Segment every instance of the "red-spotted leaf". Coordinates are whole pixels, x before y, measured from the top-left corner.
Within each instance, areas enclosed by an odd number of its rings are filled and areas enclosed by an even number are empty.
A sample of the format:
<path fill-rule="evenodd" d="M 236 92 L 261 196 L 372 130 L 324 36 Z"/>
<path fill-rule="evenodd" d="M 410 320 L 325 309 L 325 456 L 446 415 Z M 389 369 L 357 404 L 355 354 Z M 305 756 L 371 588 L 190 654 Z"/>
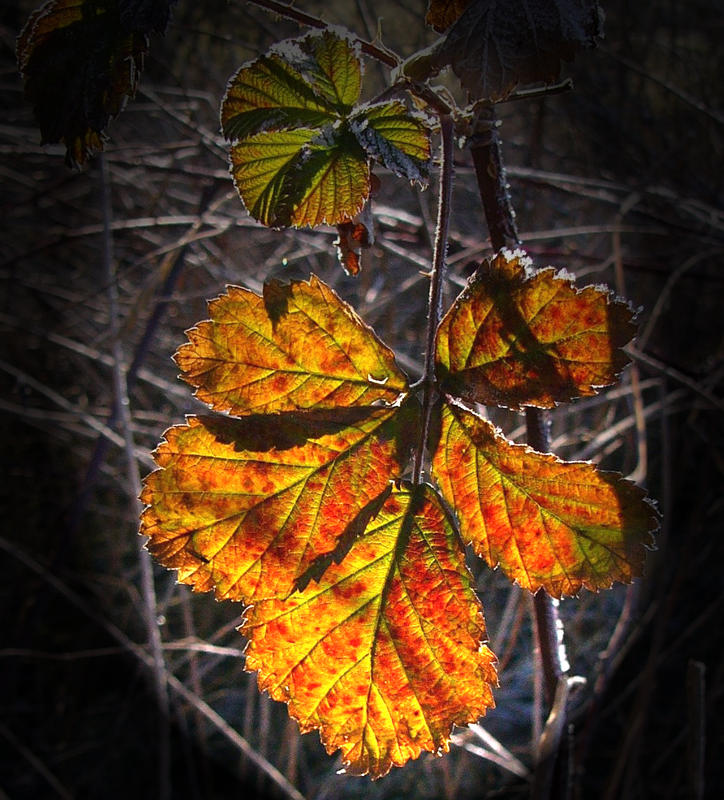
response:
<path fill-rule="evenodd" d="M 646 546 L 652 542 L 651 534 L 658 526 L 658 515 L 642 490 L 616 473 L 599 471 L 591 462 L 564 462 L 553 455 L 539 453 L 526 446 L 510 443 L 488 422 L 455 403 L 443 405 L 440 437 L 431 469 L 443 495 L 457 514 L 462 536 L 491 567 L 500 566 L 507 576 L 532 592 L 542 587 L 554 597 L 575 594 L 583 587 L 595 590 L 609 587 L 614 581 L 627 582 L 642 574 Z"/>
<path fill-rule="evenodd" d="M 175 357 L 184 379 L 196 388 L 197 397 L 219 411 L 227 411 L 237 416 L 297 411 L 392 404 L 407 390 L 407 380 L 395 363 L 393 354 L 362 321 L 350 306 L 313 275 L 309 282 L 299 281 L 286 285 L 272 280 L 265 285 L 263 298 L 241 287 L 229 287 L 227 293 L 209 303 L 210 319 L 200 323 L 188 332 L 189 342 L 179 349 Z"/>
<path fill-rule="evenodd" d="M 287 598 L 256 603 L 241 630 L 250 637 L 246 668 L 259 671 L 259 686 L 277 700 L 287 701 L 303 732 L 318 728 L 328 752 L 340 749 L 348 772 L 379 777 L 424 751 L 447 750 L 452 725 L 475 721 L 494 705 L 491 689 L 496 683 L 493 654 L 481 643 L 485 638 L 484 620 L 464 560 L 463 547 L 430 487 L 404 488 L 394 491 L 341 562 L 328 568 L 320 580 Z"/>
<path fill-rule="evenodd" d="M 134 96 L 147 51 L 149 33 L 165 31 L 173 1 L 122 3 L 117 0 L 51 0 L 32 13 L 18 38 L 17 47 L 18 66 L 24 78 L 26 95 L 33 104 L 43 143 L 63 142 L 66 147 L 66 164 L 75 167 L 82 166 L 94 153 L 103 149 L 106 129 L 111 119 L 119 114 L 129 97 Z"/>
<path fill-rule="evenodd" d="M 146 504 L 140 532 L 150 537 L 147 547 L 162 565 L 178 570 L 178 579 L 200 592 L 214 589 L 217 597 L 251 602 L 259 599 L 286 596 L 317 558 L 333 551 L 345 533 L 373 510 L 374 504 L 387 489 L 391 478 L 399 476 L 408 452 L 403 442 L 415 425 L 414 408 L 350 409 L 238 419 L 222 417 L 190 417 L 187 423 L 169 429 L 154 455 L 159 468 L 146 478 L 141 500 Z"/>
<path fill-rule="evenodd" d="M 368 104 L 358 106 L 350 119 L 350 128 L 369 156 L 375 158 L 397 175 L 419 184 L 424 187 L 428 182 L 431 152 L 430 135 L 430 123 L 420 115 L 411 113 L 400 100 L 386 103 Z"/>
<path fill-rule="evenodd" d="M 602 28 L 600 8 L 595 0 L 477 0 L 472 0 L 447 32 L 443 43 L 436 48 L 431 62 L 436 70 L 450 64 L 464 87 L 477 99 L 496 101 L 506 98 L 518 84 L 549 83 L 559 79 L 561 60 L 571 61 L 580 49 L 594 46 Z M 443 14 L 442 22 L 449 20 L 449 15 Z"/>
<path fill-rule="evenodd" d="M 633 312 L 628 304 L 612 298 L 606 289 L 590 286 L 578 291 L 570 278 L 551 268 L 532 272 L 529 260 L 520 252 L 501 251 L 492 261 L 484 262 L 442 320 L 437 334 L 436 363 L 443 389 L 450 394 L 472 401 L 516 408 L 526 405 L 546 408 L 577 397 L 595 394 L 598 388 L 612 384 L 629 360 L 621 348 L 634 336 Z"/>

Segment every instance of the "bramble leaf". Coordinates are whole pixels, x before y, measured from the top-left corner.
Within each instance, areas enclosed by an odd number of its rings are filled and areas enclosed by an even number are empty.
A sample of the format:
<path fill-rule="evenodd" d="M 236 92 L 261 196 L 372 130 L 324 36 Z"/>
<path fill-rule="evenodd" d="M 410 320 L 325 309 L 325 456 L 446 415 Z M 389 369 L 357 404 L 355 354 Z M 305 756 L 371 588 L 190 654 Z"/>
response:
<path fill-rule="evenodd" d="M 362 105 L 357 108 L 350 118 L 350 128 L 369 156 L 377 158 L 381 163 L 397 175 L 426 187 L 428 181 L 431 152 L 429 125 L 421 116 L 411 114 L 400 100 L 392 102 Z"/>
<path fill-rule="evenodd" d="M 313 34 L 300 39 L 281 42 L 255 61 L 241 67 L 229 82 L 221 107 L 222 134 L 229 140 L 239 140 L 267 130 L 280 130 L 299 127 L 318 128 L 333 122 L 350 110 L 359 97 L 361 82 L 361 69 L 356 50 L 350 41 L 328 30 L 321 34 Z"/>
<path fill-rule="evenodd" d="M 602 30 L 600 7 L 595 0 L 472 0 L 448 31 L 440 47 L 436 47 L 431 63 L 438 70 L 449 64 L 462 84 L 476 99 L 498 101 L 505 98 L 520 84 L 555 82 L 559 78 L 561 60 L 572 61 L 578 50 L 594 46 Z"/>
<path fill-rule="evenodd" d="M 491 688 L 497 684 L 493 653 L 481 643 L 486 637 L 482 611 L 473 589 L 460 543 L 431 487 L 395 489 L 340 564 L 330 566 L 319 581 L 285 599 L 259 602 L 250 610 L 242 630 L 251 640 L 246 653 L 248 670 L 259 670 L 259 686 L 275 699 L 287 701 L 303 732 L 319 728 L 328 753 L 340 748 L 348 772 L 378 777 L 424 751 L 447 750 L 452 725 L 473 722 L 494 705 Z"/>
<path fill-rule="evenodd" d="M 149 33 L 164 33 L 174 0 L 128 4 L 115 0 L 50 0 L 30 15 L 17 41 L 18 66 L 25 82 L 25 93 L 32 103 L 41 132 L 41 144 L 63 142 L 66 147 L 66 163 L 73 167 L 82 166 L 94 153 L 103 150 L 106 129 L 111 119 L 120 113 L 129 97 L 134 96 L 147 52 Z"/>
<path fill-rule="evenodd" d="M 299 281 L 286 285 L 273 280 L 265 285 L 263 298 L 241 287 L 229 287 L 227 293 L 209 303 L 210 319 L 200 323 L 188 332 L 189 342 L 179 349 L 175 357 L 184 379 L 196 388 L 196 396 L 216 411 L 227 411 L 237 416 L 394 403 L 408 388 L 406 378 L 396 365 L 393 354 L 360 319 L 351 307 L 313 275 L 309 282 Z"/>
<path fill-rule="evenodd" d="M 570 278 L 550 268 L 534 272 L 529 269 L 530 263 L 521 251 L 500 251 L 493 260 L 484 262 L 444 317 L 438 329 L 436 348 L 436 363 L 443 390 L 468 401 L 518 408 L 524 405 L 548 408 L 576 397 L 593 395 L 601 387 L 612 384 L 629 360 L 621 348 L 634 336 L 633 313 L 628 304 L 612 298 L 607 289 L 591 286 L 578 290 Z"/>
<path fill-rule="evenodd" d="M 500 566 L 507 576 L 532 592 L 542 587 L 555 597 L 577 593 L 582 586 L 594 590 L 609 587 L 614 581 L 627 582 L 642 574 L 646 546 L 652 542 L 651 534 L 658 526 L 658 514 L 641 489 L 617 473 L 599 471 L 592 463 L 563 461 L 551 454 L 541 454 L 526 446 L 510 443 L 487 421 L 451 401 L 443 406 L 439 443 L 433 458 L 432 473 L 443 495 L 458 516 L 462 536 L 491 567 Z"/>
<path fill-rule="evenodd" d="M 333 551 L 356 517 L 371 513 L 368 508 L 387 490 L 391 477 L 399 475 L 406 453 L 400 442 L 414 424 L 414 409 L 406 408 L 341 409 L 263 418 L 189 417 L 187 424 L 170 428 L 153 456 L 160 469 L 147 476 L 141 500 L 148 506 L 143 514 L 141 532 L 149 536 L 148 549 L 166 567 L 179 569 L 178 579 L 199 591 L 215 590 L 217 598 L 252 602 L 258 599 L 285 596 L 317 558 Z"/>
<path fill-rule="evenodd" d="M 354 137 L 344 130 L 327 128 L 320 132 L 313 129 L 302 129 L 262 132 L 234 144 L 231 149 L 231 169 L 235 185 L 249 213 L 257 220 L 270 227 L 296 227 L 332 224 L 348 220 L 360 211 L 369 194 L 370 172 L 366 155 Z"/>
<path fill-rule="evenodd" d="M 441 33 L 448 29 L 462 14 L 472 0 L 430 0 L 426 17 L 426 23 Z"/>
<path fill-rule="evenodd" d="M 331 28 L 277 44 L 265 55 L 243 67 L 231 79 L 221 107 L 222 131 L 231 142 L 231 169 L 235 185 L 250 215 L 270 227 L 334 225 L 349 223 L 363 208 L 371 192 L 370 160 L 377 159 L 397 173 L 426 185 L 430 153 L 429 126 L 420 115 L 411 113 L 399 102 L 356 106 L 361 91 L 361 66 L 358 47 L 348 35 Z"/>

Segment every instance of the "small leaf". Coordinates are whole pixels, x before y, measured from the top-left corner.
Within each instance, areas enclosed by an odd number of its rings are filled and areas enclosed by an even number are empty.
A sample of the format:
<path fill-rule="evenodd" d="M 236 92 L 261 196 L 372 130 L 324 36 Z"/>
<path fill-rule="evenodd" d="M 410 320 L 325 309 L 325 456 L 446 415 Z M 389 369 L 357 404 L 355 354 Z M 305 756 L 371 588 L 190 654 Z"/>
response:
<path fill-rule="evenodd" d="M 538 453 L 526 446 L 510 443 L 487 421 L 456 404 L 444 404 L 439 443 L 433 459 L 433 474 L 446 501 L 456 510 L 464 542 L 471 542 L 476 552 L 493 568 L 499 565 L 508 577 L 533 592 L 542 587 L 554 597 L 576 594 L 582 586 L 594 590 L 608 588 L 614 581 L 627 582 L 642 575 L 646 546 L 652 542 L 651 533 L 658 528 L 658 515 L 642 490 L 616 473 L 599 471 L 592 463 L 560 461 L 555 455 Z"/>
<path fill-rule="evenodd" d="M 629 360 L 621 348 L 634 336 L 633 313 L 627 303 L 613 299 L 607 290 L 590 286 L 578 291 L 571 279 L 549 268 L 536 272 L 527 272 L 528 260 L 521 251 L 502 251 L 491 261 L 484 262 L 444 317 L 438 329 L 436 349 L 437 369 L 444 391 L 470 401 L 505 406 L 516 409 L 524 405 L 548 408 L 576 397 L 593 395 L 601 387 L 612 384 Z"/>
<path fill-rule="evenodd" d="M 493 653 L 481 643 L 485 638 L 484 620 L 464 559 L 463 550 L 433 491 L 428 487 L 396 489 L 340 564 L 329 567 L 320 581 L 287 598 L 254 604 L 241 631 L 251 638 L 247 651 L 247 670 L 259 670 L 259 686 L 277 700 L 286 700 L 303 733 L 318 727 L 328 753 L 340 748 L 348 772 L 379 777 L 424 751 L 447 750 L 452 725 L 475 721 L 494 705 L 491 688 L 497 684 Z"/>
<path fill-rule="evenodd" d="M 233 599 L 249 603 L 260 599 L 286 596 L 317 558 L 333 551 L 346 530 L 388 489 L 390 479 L 399 475 L 408 451 L 404 442 L 417 423 L 414 406 L 400 408 L 347 409 L 263 418 L 190 417 L 185 425 L 170 427 L 154 455 L 159 469 L 147 476 L 141 498 L 145 505 L 140 533 L 149 536 L 148 549 L 161 564 L 178 570 L 178 580 L 201 592 L 214 589 L 218 599 Z"/>
<path fill-rule="evenodd" d="M 472 0 L 447 33 L 441 47 L 436 49 L 433 59 L 436 70 L 450 64 L 462 84 L 477 99 L 498 101 L 508 96 L 518 84 L 551 83 L 560 77 L 560 60 L 571 61 L 578 50 L 594 46 L 601 33 L 601 12 L 596 0 L 480 0 Z"/>
<path fill-rule="evenodd" d="M 426 23 L 441 33 L 448 29 L 462 14 L 472 0 L 430 0 L 428 10 L 426 17 Z"/>
<path fill-rule="evenodd" d="M 337 237 L 334 241 L 339 261 L 346 273 L 351 276 L 357 276 L 361 269 L 361 251 L 370 248 L 374 241 L 370 204 L 368 202 L 361 213 L 352 220 L 337 225 Z"/>
<path fill-rule="evenodd" d="M 263 298 L 241 287 L 229 287 L 227 293 L 209 303 L 210 319 L 200 323 L 188 332 L 189 342 L 179 349 L 175 357 L 184 379 L 197 389 L 196 396 L 217 411 L 227 411 L 237 416 L 253 414 L 392 404 L 407 390 L 406 378 L 396 365 L 392 351 L 379 341 L 372 330 L 328 287 L 313 275 L 309 282 L 299 281 L 286 285 L 273 281 L 265 285 Z"/>
<path fill-rule="evenodd" d="M 430 125 L 421 115 L 412 113 L 400 101 L 363 105 L 356 108 L 350 119 L 350 128 L 370 158 L 375 158 L 397 175 L 418 183 L 423 187 L 427 185 L 429 174 L 429 163 L 431 154 L 430 133 Z"/>
<path fill-rule="evenodd" d="M 272 227 L 335 225 L 348 221 L 361 211 L 370 194 L 370 173 L 367 155 L 349 129 L 347 118 L 359 96 L 361 85 L 361 66 L 358 50 L 349 37 L 330 28 L 321 33 L 315 32 L 299 39 L 288 40 L 273 47 L 268 54 L 241 68 L 230 81 L 222 104 L 221 117 L 223 134 L 233 142 L 231 150 L 231 169 L 236 187 L 249 213 L 262 224 Z"/>
<path fill-rule="evenodd" d="M 134 3 L 130 8 L 113 0 L 50 0 L 31 14 L 18 39 L 17 46 L 18 65 L 25 82 L 25 93 L 32 103 L 41 132 L 41 143 L 63 142 L 66 147 L 66 163 L 73 167 L 81 167 L 94 153 L 103 150 L 106 129 L 111 119 L 120 113 L 129 97 L 134 96 L 148 46 L 148 35 L 152 32 L 162 33 L 165 29 L 174 0 Z"/>
<path fill-rule="evenodd" d="M 281 130 L 302 127 L 311 129 L 322 126 L 336 119 L 335 108 L 324 98 L 319 96 L 301 75 L 276 54 L 263 56 L 249 65 L 243 66 L 233 77 L 229 83 L 221 105 L 221 122 L 223 135 L 230 140 L 240 140 L 267 130 Z"/>
<path fill-rule="evenodd" d="M 318 130 L 296 129 L 260 133 L 236 143 L 231 147 L 231 168 L 236 187 L 249 213 L 265 225 L 273 227 L 333 225 L 348 220 L 361 210 L 369 194 L 370 174 L 366 156 L 354 138 L 342 131 L 327 129 L 321 136 Z"/>

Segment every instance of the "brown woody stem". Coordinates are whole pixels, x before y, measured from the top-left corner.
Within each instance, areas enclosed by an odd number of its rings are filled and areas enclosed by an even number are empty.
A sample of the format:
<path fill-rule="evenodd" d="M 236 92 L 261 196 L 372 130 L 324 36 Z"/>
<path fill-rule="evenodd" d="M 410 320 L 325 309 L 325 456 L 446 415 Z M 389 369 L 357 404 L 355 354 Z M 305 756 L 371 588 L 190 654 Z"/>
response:
<path fill-rule="evenodd" d="M 318 17 L 308 14 L 297 9 L 292 5 L 271 0 L 246 0 L 251 4 L 274 12 L 283 17 L 317 29 L 324 29 L 329 25 Z M 365 54 L 383 63 L 392 68 L 396 67 L 400 62 L 399 58 L 389 50 L 362 39 L 356 38 L 356 40 Z"/>
<path fill-rule="evenodd" d="M 424 458 L 436 392 L 435 367 L 435 341 L 437 329 L 442 315 L 442 297 L 445 274 L 445 260 L 447 249 L 454 166 L 454 128 L 452 116 L 445 114 L 440 116 L 441 142 L 442 151 L 435 241 L 430 282 L 424 370 L 421 382 L 423 387 L 423 425 L 413 464 L 413 482 L 419 485 L 422 481 Z"/>
<path fill-rule="evenodd" d="M 491 105 L 479 108 L 470 143 L 471 151 L 480 193 L 489 230 L 491 244 L 495 252 L 504 247 L 516 247 L 520 243 L 515 222 L 515 215 L 508 189 L 501 145 L 494 109 Z M 553 702 L 558 679 L 563 672 L 558 648 L 557 611 L 550 597 L 540 590 L 534 598 L 536 636 L 543 668 L 545 697 L 549 705 Z M 527 442 L 539 452 L 548 452 L 550 448 L 547 422 L 544 412 L 529 407 L 526 412 Z"/>

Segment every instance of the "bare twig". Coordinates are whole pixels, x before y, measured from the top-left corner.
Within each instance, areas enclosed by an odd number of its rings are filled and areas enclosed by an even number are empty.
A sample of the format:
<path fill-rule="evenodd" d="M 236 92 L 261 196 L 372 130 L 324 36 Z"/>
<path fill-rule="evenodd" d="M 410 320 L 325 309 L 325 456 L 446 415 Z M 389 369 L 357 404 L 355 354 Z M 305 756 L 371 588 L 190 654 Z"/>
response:
<path fill-rule="evenodd" d="M 319 29 L 325 28 L 327 24 L 319 18 L 301 11 L 291 5 L 273 0 L 247 0 L 250 4 L 258 6 L 274 12 L 281 16 L 307 26 Z M 356 40 L 365 54 L 393 68 L 398 65 L 399 59 L 395 54 L 383 47 L 358 38 Z"/>
<path fill-rule="evenodd" d="M 145 648 L 129 639 L 119 628 L 92 608 L 75 592 L 51 572 L 13 543 L 0 536 L 0 547 L 36 574 L 40 576 L 62 596 L 102 628 L 128 652 L 132 653 L 152 674 L 155 670 L 155 661 Z M 167 674 L 167 681 L 169 689 L 201 713 L 208 722 L 273 781 L 286 797 L 292 800 L 305 800 L 304 796 L 269 762 L 260 756 L 249 743 L 203 700 L 197 696 L 172 674 Z"/>
<path fill-rule="evenodd" d="M 141 511 L 140 495 L 141 482 L 134 450 L 130 404 L 123 361 L 123 348 L 120 334 L 119 303 L 113 260 L 113 242 L 111 230 L 112 211 L 110 182 L 107 164 L 101 153 L 99 157 L 104 227 L 103 236 L 103 267 L 109 301 L 109 326 L 113 359 L 113 380 L 116 414 L 125 444 L 126 468 L 130 500 L 135 509 L 135 519 L 139 518 Z M 159 714 L 159 797 L 163 800 L 170 798 L 171 791 L 170 772 L 170 749 L 169 706 L 166 682 L 166 669 L 157 617 L 157 606 L 150 555 L 143 547 L 139 547 L 141 585 L 150 649 L 153 659 L 154 683 Z"/>

